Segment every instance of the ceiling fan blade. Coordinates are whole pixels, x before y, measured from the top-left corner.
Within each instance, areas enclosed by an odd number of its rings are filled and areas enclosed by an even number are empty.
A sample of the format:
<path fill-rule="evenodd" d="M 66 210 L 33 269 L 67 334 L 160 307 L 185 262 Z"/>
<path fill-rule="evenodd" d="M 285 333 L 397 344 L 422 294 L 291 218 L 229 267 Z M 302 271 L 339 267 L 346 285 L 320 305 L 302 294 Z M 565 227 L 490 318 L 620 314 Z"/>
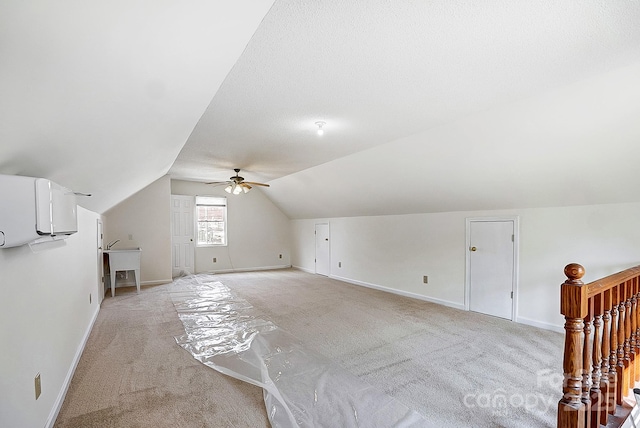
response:
<path fill-rule="evenodd" d="M 229 181 L 217 181 L 213 182 L 207 182 L 203 184 L 212 185 L 218 185 L 231 184 L 231 182 Z"/>
<path fill-rule="evenodd" d="M 243 183 L 252 185 L 257 186 L 270 187 L 270 185 L 268 184 L 253 182 L 243 182 Z"/>

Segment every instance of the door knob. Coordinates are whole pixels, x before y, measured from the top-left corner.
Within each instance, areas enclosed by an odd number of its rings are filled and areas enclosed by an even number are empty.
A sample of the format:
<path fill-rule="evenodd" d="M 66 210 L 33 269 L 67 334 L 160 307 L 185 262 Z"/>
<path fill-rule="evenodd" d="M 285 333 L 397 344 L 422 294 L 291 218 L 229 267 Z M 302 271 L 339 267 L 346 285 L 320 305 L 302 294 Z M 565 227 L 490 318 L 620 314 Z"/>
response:
<path fill-rule="evenodd" d="M 193 239 L 191 237 L 190 241 L 193 242 Z"/>
<path fill-rule="evenodd" d="M 325 238 L 325 241 L 328 241 L 328 238 Z"/>
<path fill-rule="evenodd" d="M 474 246 L 473 246 L 469 248 L 469 250 L 474 252 L 478 249 Z"/>

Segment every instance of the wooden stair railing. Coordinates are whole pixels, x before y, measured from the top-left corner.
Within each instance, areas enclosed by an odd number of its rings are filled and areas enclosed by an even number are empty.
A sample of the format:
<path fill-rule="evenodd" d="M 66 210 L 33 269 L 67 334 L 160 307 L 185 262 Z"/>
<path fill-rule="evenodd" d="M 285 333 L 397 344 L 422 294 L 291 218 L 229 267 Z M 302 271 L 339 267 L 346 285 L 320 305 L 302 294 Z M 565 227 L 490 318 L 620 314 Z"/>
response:
<path fill-rule="evenodd" d="M 565 317 L 565 340 L 563 369 L 564 373 L 563 396 L 558 405 L 557 428 L 596 428 L 610 425 L 617 421 L 621 424 L 625 420 L 617 416 L 615 420 L 611 415 L 628 414 L 622 411 L 623 398 L 629 395 L 636 382 L 640 380 L 640 265 L 587 284 L 580 281 L 586 271 L 581 265 L 573 263 L 566 266 L 564 272 L 568 279 L 561 285 L 561 312 Z"/>

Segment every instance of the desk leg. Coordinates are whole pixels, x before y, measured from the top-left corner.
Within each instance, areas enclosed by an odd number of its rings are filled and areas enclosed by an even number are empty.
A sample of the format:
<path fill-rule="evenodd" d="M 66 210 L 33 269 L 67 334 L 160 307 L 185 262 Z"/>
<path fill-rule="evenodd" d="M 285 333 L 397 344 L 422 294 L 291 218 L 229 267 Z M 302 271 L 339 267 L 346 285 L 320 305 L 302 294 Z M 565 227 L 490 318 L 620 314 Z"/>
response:
<path fill-rule="evenodd" d="M 134 270 L 135 274 L 135 280 L 137 289 L 137 293 L 141 292 L 140 291 L 140 269 L 136 269 Z"/>
<path fill-rule="evenodd" d="M 111 292 L 112 297 L 116 296 L 115 295 L 115 286 L 116 272 L 112 267 L 110 270 Z"/>

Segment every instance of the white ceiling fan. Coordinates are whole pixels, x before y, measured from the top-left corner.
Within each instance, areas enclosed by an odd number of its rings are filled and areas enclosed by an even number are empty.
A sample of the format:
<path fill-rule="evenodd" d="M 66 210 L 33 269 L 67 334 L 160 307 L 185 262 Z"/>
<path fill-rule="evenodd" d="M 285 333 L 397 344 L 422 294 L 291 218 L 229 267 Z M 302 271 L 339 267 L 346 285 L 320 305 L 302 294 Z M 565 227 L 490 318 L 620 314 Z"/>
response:
<path fill-rule="evenodd" d="M 226 184 L 227 186 L 224 190 L 228 193 L 237 195 L 241 193 L 247 193 L 251 190 L 253 186 L 257 186 L 270 187 L 270 185 L 262 183 L 254 182 L 246 182 L 243 177 L 239 176 L 240 168 L 233 169 L 236 173 L 236 175 L 231 177 L 229 181 L 219 181 L 206 183 L 206 184 L 221 185 Z"/>

